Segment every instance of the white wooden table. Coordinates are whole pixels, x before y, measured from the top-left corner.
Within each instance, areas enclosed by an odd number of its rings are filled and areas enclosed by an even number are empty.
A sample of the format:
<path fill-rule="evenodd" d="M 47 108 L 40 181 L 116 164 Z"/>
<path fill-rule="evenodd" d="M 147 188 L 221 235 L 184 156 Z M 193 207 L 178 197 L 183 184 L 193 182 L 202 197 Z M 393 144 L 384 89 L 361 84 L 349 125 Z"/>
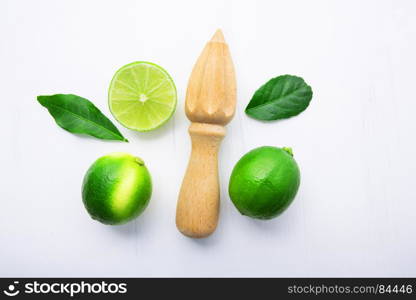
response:
<path fill-rule="evenodd" d="M 1 0 L 0 5 L 0 80 L 1 84 L 0 213 L 0 276 L 416 276 L 416 103 L 415 99 L 416 41 L 416 1 L 253 1 L 182 1 L 105 1 Z M 220 153 L 220 171 L 222 194 L 220 223 L 215 235 L 203 240 L 192 240 L 183 236 L 176 230 L 174 222 L 177 195 L 188 158 L 190 147 L 183 105 L 188 76 L 200 51 L 217 27 L 221 27 L 230 46 L 237 71 L 238 87 L 238 112 L 230 125 Z M 105 114 L 111 117 L 106 103 L 108 85 L 116 68 L 135 60 L 147 60 L 160 64 L 170 72 L 178 88 L 179 103 L 173 119 L 158 131 L 142 134 L 119 127 L 131 143 L 106 142 L 69 134 L 56 126 L 46 110 L 37 103 L 36 96 L 41 94 L 74 93 L 92 100 Z M 268 222 L 253 220 L 240 215 L 229 200 L 227 188 L 229 176 L 235 163 L 247 151 L 262 145 L 291 146 L 302 173 L 301 187 L 293 205 L 280 217 Z M 117 227 L 105 226 L 91 220 L 82 205 L 80 192 L 83 175 L 91 163 L 100 156 L 113 151 L 127 151 L 144 159 L 150 169 L 154 183 L 154 193 L 149 206 L 142 216 L 129 224 Z M 262 123 L 248 118 L 243 112 L 255 89 L 270 78 L 282 74 L 301 75 L 313 88 L 314 96 L 309 108 L 298 117 L 274 123 Z"/>

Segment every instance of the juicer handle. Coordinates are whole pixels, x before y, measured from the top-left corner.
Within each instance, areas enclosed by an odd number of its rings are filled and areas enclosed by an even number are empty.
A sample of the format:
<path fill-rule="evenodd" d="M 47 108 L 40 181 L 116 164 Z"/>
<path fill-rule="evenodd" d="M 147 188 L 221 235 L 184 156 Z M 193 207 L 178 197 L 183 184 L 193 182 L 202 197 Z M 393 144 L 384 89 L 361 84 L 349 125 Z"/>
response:
<path fill-rule="evenodd" d="M 183 180 L 178 200 L 176 216 L 176 225 L 180 232 L 189 237 L 196 238 L 208 237 L 216 228 L 218 221 L 220 193 L 218 173 L 218 152 L 221 141 L 225 135 L 225 128 L 219 125 L 199 123 L 192 123 L 189 128 L 192 144 L 192 150 L 186 173 Z"/>

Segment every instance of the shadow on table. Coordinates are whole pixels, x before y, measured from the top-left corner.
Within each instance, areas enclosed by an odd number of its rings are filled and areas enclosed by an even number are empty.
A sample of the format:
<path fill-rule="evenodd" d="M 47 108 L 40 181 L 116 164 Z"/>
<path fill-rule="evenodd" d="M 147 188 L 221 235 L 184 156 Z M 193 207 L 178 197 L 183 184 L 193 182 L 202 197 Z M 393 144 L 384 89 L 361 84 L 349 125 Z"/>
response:
<path fill-rule="evenodd" d="M 149 219 L 146 214 L 145 211 L 144 213 L 135 219 L 125 224 L 121 225 L 117 225 L 111 226 L 111 229 L 115 232 L 126 237 L 127 238 L 135 238 L 144 230 L 148 227 Z"/>
<path fill-rule="evenodd" d="M 166 124 L 164 124 L 159 128 L 157 128 L 153 130 L 145 132 L 132 131 L 135 137 L 139 140 L 147 141 L 156 140 L 164 136 L 169 134 L 174 129 L 175 124 L 174 126 L 175 119 L 174 121 L 172 117 Z"/>

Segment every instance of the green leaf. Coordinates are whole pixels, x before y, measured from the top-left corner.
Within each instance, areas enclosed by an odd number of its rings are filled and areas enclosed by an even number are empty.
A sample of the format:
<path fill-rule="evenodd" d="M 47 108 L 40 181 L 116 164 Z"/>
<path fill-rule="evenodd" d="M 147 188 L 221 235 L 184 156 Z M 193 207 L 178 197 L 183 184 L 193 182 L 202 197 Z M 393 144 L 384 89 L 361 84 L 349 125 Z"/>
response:
<path fill-rule="evenodd" d="M 89 135 L 100 139 L 111 140 L 118 140 L 128 142 L 108 118 L 92 103 L 87 99 L 71 94 L 55 94 L 57 95 L 43 96 L 38 96 L 37 99 L 40 104 L 48 109 L 49 112 L 53 117 L 58 125 L 64 129 L 72 133 L 83 134 Z"/>
<path fill-rule="evenodd" d="M 312 98 L 312 90 L 310 86 L 306 84 L 302 78 L 290 75 L 283 75 L 271 79 L 256 91 L 245 110 L 246 114 L 253 118 L 260 120 L 274 120 L 283 119 L 298 115 L 307 108 Z"/>

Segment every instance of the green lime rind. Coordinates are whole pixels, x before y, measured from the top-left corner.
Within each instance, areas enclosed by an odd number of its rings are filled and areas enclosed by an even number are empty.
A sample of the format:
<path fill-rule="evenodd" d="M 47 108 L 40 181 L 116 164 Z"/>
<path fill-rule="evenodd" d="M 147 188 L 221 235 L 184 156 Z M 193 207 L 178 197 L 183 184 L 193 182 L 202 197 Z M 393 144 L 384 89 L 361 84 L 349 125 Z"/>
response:
<path fill-rule="evenodd" d="M 291 204 L 297 193 L 300 183 L 300 173 L 299 168 L 291 153 L 285 148 L 280 148 L 265 146 L 254 149 L 246 154 L 238 161 L 233 170 L 230 178 L 229 187 L 229 195 L 233 203 L 240 213 L 253 218 L 266 220 L 271 219 L 281 214 Z"/>
<path fill-rule="evenodd" d="M 110 225 L 116 225 L 123 224 L 135 218 L 141 214 L 147 206 L 151 197 L 152 191 L 152 186 L 151 177 L 148 170 L 141 159 L 125 153 L 112 153 L 96 160 L 88 170 L 84 178 L 82 188 L 82 194 L 83 204 L 92 218 L 102 223 Z"/>
<path fill-rule="evenodd" d="M 156 129 L 164 125 L 173 115 L 176 109 L 177 103 L 177 92 L 175 84 L 172 78 L 166 70 L 158 65 L 147 61 L 137 61 L 126 65 L 117 70 L 110 84 L 108 95 L 108 102 L 110 110 L 114 117 L 120 124 L 129 129 L 144 132 Z M 114 96 L 121 87 L 117 88 L 116 85 L 121 76 L 134 66 L 141 67 L 144 65 L 151 66 L 154 70 L 163 74 L 162 78 L 153 79 L 149 80 L 149 72 L 146 78 L 140 78 L 133 73 L 130 79 L 121 83 L 128 92 L 126 94 L 132 99 L 126 100 L 130 102 L 130 108 L 137 110 L 134 112 L 126 113 L 127 109 L 121 113 L 115 109 L 114 102 L 119 100 L 114 100 Z M 162 95 L 164 90 L 170 93 L 169 97 L 165 97 L 161 103 L 150 96 L 148 99 L 151 105 L 146 104 L 142 110 L 139 105 L 141 94 L 145 95 L 147 91 L 142 90 L 148 88 L 147 84 L 151 83 L 152 81 L 156 87 L 156 91 L 162 90 Z M 156 86 L 164 81 L 169 83 L 169 87 L 165 89 Z M 140 126 L 135 126 L 131 123 L 144 122 L 147 120 L 150 125 Z M 122 118 L 120 114 L 129 115 L 128 120 Z M 166 106 L 170 107 L 166 112 Z M 150 92 L 154 93 L 154 89 Z"/>

